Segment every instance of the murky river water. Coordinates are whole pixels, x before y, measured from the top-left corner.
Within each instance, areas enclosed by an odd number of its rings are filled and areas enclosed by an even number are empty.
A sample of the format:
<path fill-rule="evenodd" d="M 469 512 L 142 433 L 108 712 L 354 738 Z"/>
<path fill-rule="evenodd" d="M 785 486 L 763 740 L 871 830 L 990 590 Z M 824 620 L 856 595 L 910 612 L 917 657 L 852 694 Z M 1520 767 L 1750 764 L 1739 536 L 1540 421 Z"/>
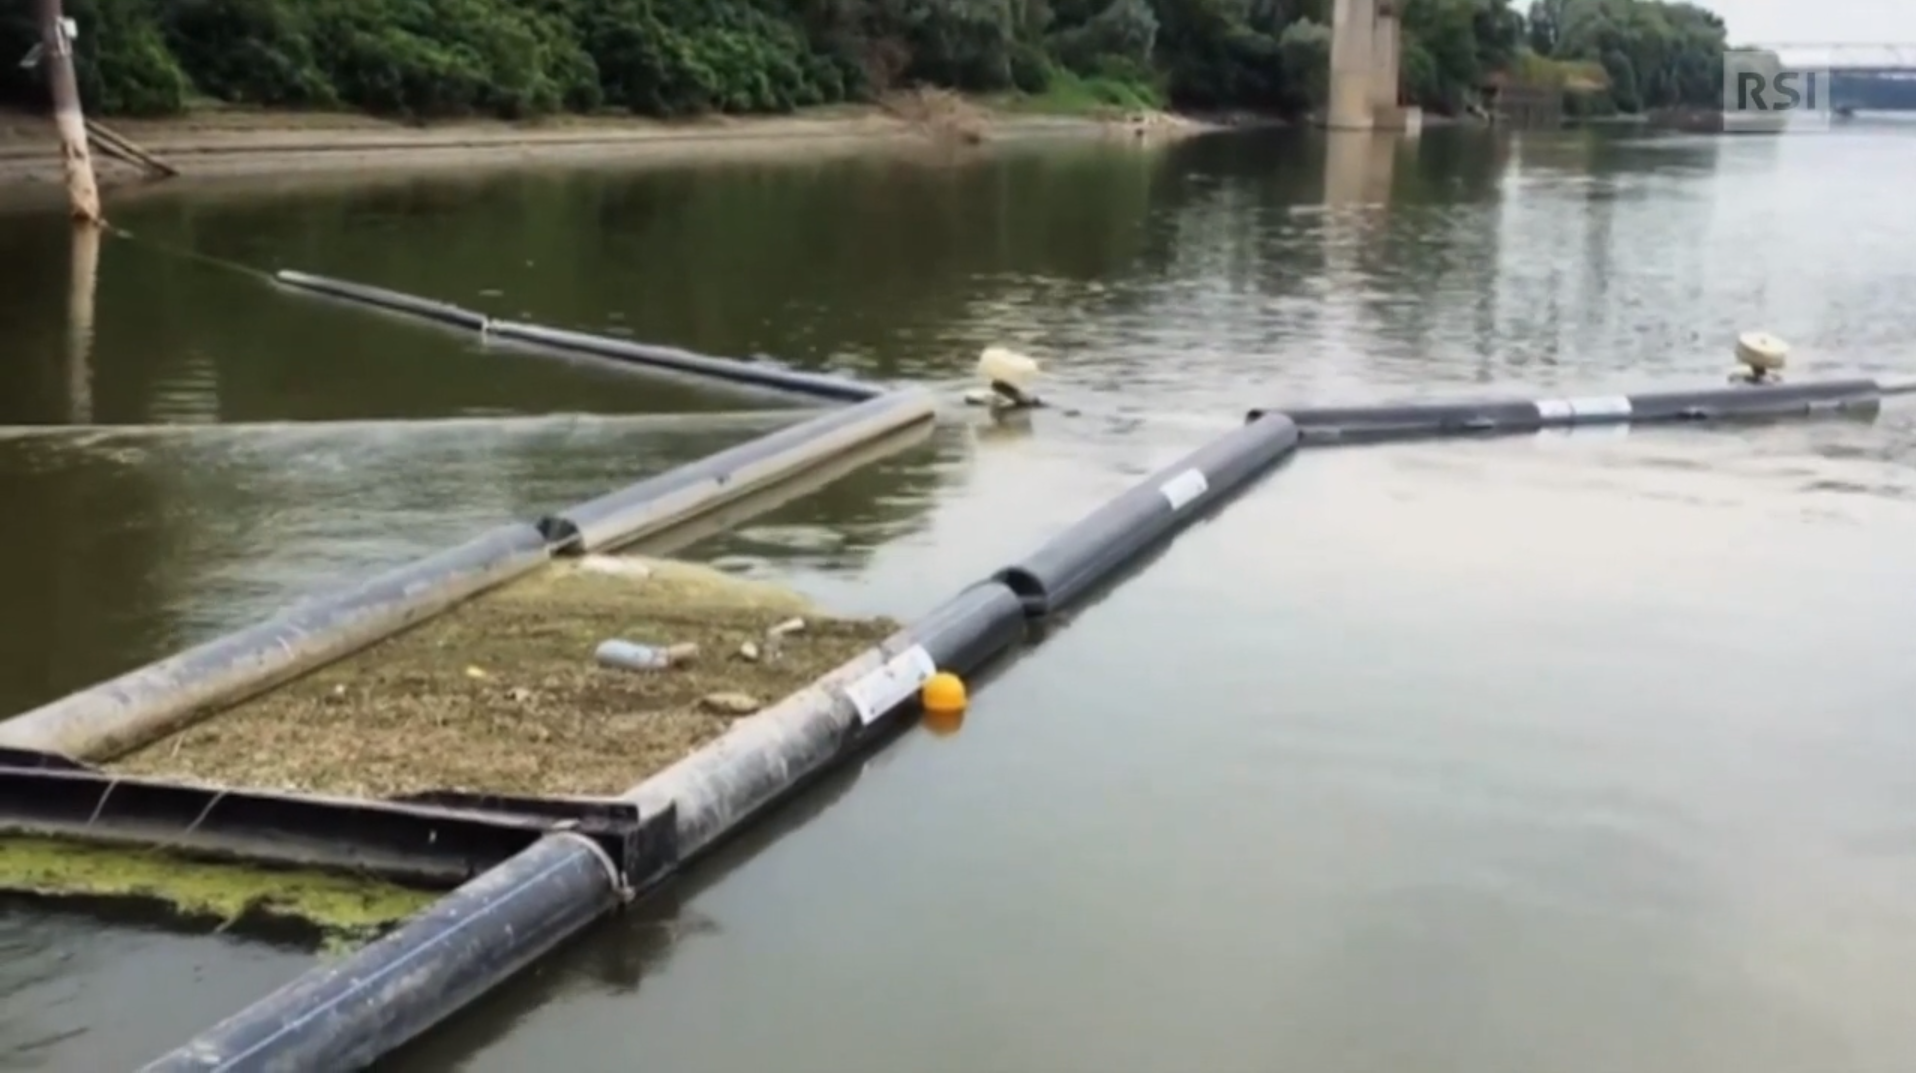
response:
<path fill-rule="evenodd" d="M 1891 408 L 1873 421 L 1322 450 L 1302 456 L 984 685 L 957 734 L 915 733 L 797 805 L 650 909 L 615 923 L 387 1064 L 417 1070 L 1174 1071 L 1896 1071 L 1916 1045 L 1916 736 L 1909 638 L 1916 635 L 1916 411 Z M 2 709 L 15 711 L 258 616 L 297 593 L 752 436 L 766 400 L 480 349 L 456 337 L 276 293 L 212 259 L 344 275 L 537 319 L 901 380 L 950 380 L 993 341 L 1039 353 L 1082 415 L 998 428 L 963 424 L 693 551 L 805 585 L 850 609 L 919 612 L 1257 405 L 1483 390 L 1715 382 L 1737 330 L 1763 326 L 1794 342 L 1804 371 L 1916 370 L 1916 220 L 1902 185 L 1916 170 L 1916 126 L 1868 122 L 1829 136 L 1724 140 L 1601 135 L 1500 140 L 1461 130 L 1334 147 L 1305 134 L 1212 137 L 1159 152 L 1092 146 L 1011 149 L 964 163 L 909 158 L 211 190 L 129 200 L 115 218 L 139 237 L 100 249 L 88 349 L 74 348 L 65 228 L 28 216 L 0 217 L 0 245 L 36 271 L 0 296 L 11 348 L 0 378 Z M 237 941 L 130 930 L 0 909 L 0 1069 L 110 1069 L 134 1066 L 307 965 L 307 956 Z"/>

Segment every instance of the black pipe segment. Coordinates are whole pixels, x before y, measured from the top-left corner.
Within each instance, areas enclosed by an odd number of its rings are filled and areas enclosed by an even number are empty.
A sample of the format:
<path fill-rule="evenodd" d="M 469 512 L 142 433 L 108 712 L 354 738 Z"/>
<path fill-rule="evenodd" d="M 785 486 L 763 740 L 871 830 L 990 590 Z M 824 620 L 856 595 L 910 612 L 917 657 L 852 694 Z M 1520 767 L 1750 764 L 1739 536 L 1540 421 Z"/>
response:
<path fill-rule="evenodd" d="M 1211 505 L 1232 496 L 1243 485 L 1289 455 L 1299 444 L 1299 428 L 1287 414 L 1266 412 L 1163 469 L 1047 542 L 1031 555 L 993 575 L 1019 596 L 1031 618 L 1044 618 L 1068 606 L 1144 550 L 1179 531 Z"/>
<path fill-rule="evenodd" d="M 478 331 L 484 331 L 489 319 L 483 314 L 452 304 L 419 297 L 383 288 L 289 270 L 280 270 L 272 278 L 283 285 L 348 301 L 352 301 L 418 317 L 443 324 Z"/>
<path fill-rule="evenodd" d="M 693 374 L 746 385 L 772 388 L 839 402 L 860 402 L 886 394 L 889 389 L 838 376 L 800 371 L 766 361 L 749 361 L 701 354 L 680 348 L 635 342 L 584 332 L 492 318 L 456 305 L 388 289 L 291 270 L 279 270 L 272 278 L 282 285 L 483 333 L 488 337 L 553 350 L 594 355 L 642 367 Z"/>
<path fill-rule="evenodd" d="M 551 835 L 461 887 L 391 933 L 342 960 L 319 966 L 218 1024 L 185 1045 L 142 1067 L 142 1073 L 316 1073 L 363 1069 L 492 988 L 621 902 L 621 880 L 603 849 L 580 834 Z"/>
<path fill-rule="evenodd" d="M 1305 443 L 1450 435 L 1534 432 L 1546 428 L 1610 424 L 1753 418 L 1876 405 L 1887 391 L 1875 380 L 1861 378 L 1803 383 L 1739 384 L 1714 388 L 1570 398 L 1450 400 L 1341 407 L 1308 407 L 1283 410 L 1296 422 Z M 1248 417 L 1254 420 L 1271 410 L 1252 410 Z"/>
<path fill-rule="evenodd" d="M 634 342 L 582 332 L 507 321 L 493 321 L 488 328 L 489 337 L 558 350 L 590 354 L 646 367 L 689 373 L 750 385 L 775 388 L 820 398 L 846 402 L 860 402 L 884 395 L 889 389 L 831 375 L 805 372 L 775 365 L 698 354 L 684 349 Z"/>

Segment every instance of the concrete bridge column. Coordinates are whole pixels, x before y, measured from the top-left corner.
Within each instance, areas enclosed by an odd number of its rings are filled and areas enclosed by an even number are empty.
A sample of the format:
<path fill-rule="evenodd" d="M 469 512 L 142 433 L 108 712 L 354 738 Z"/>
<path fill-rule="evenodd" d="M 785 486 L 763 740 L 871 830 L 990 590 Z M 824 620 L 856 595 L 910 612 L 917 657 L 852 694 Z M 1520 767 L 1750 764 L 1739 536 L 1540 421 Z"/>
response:
<path fill-rule="evenodd" d="M 1325 125 L 1334 130 L 1372 130 L 1375 121 L 1373 61 L 1377 0 L 1333 0 L 1333 35 L 1330 54 L 1329 97 Z"/>
<path fill-rule="evenodd" d="M 1401 52 L 1401 26 L 1395 3 L 1391 0 L 1378 0 L 1372 31 L 1372 44 L 1370 62 L 1371 92 L 1374 125 L 1378 128 L 1396 130 L 1405 127 L 1403 111 L 1399 106 L 1399 95 Z"/>

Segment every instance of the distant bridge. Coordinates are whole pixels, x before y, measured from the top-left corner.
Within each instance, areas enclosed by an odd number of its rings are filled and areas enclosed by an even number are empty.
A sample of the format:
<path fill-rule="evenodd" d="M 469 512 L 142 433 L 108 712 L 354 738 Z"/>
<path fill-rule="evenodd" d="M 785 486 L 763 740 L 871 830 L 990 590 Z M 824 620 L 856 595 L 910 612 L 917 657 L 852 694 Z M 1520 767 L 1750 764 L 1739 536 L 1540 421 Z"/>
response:
<path fill-rule="evenodd" d="M 1916 77 L 1916 43 L 1764 43 L 1737 44 L 1737 49 L 1760 49 L 1776 54 L 1785 67 L 1802 70 L 1829 70 L 1832 74 L 1860 77 Z"/>

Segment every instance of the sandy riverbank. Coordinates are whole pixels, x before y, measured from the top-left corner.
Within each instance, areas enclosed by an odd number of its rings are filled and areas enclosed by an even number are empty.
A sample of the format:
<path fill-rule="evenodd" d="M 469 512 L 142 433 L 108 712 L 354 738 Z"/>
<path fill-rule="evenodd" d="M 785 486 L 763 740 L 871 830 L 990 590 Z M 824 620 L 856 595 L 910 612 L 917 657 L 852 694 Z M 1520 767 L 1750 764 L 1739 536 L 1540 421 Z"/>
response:
<path fill-rule="evenodd" d="M 1100 137 L 1149 142 L 1215 129 L 1213 124 L 1161 114 L 1097 117 L 1030 114 L 946 101 L 907 100 L 882 107 L 836 107 L 777 117 L 713 117 L 677 122 L 619 117 L 566 117 L 525 124 L 478 120 L 414 126 L 358 115 L 220 110 L 161 120 L 113 120 L 110 128 L 176 167 L 186 179 L 394 169 L 410 170 L 808 154 L 890 143 L 960 149 L 996 141 L 1041 137 Z M 52 123 L 43 117 L 0 112 L 0 187 L 52 187 L 60 180 Z M 102 185 L 110 189 L 146 182 L 140 171 L 95 148 L 95 162 Z"/>

